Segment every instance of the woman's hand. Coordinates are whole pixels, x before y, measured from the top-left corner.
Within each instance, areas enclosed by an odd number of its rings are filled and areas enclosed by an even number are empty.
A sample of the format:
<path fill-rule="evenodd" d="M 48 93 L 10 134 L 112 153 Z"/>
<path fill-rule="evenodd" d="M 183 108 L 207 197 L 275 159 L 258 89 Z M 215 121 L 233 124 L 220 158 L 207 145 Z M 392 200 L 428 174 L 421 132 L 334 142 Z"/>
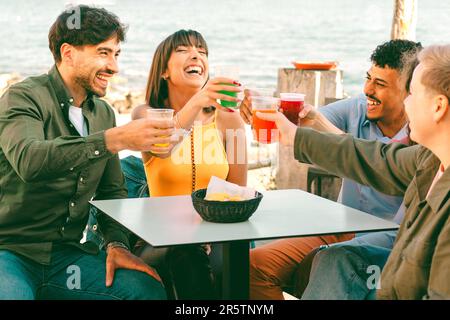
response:
<path fill-rule="evenodd" d="M 190 99 L 189 104 L 195 105 L 199 110 L 205 107 L 213 106 L 217 108 L 223 110 L 228 111 L 231 109 L 221 106 L 217 101 L 218 99 L 227 101 L 232 102 L 239 103 L 240 99 L 236 97 L 230 96 L 220 92 L 221 91 L 228 91 L 237 93 L 242 92 L 241 84 L 234 80 L 233 79 L 218 77 L 209 80 L 202 89 L 198 92 Z"/>
<path fill-rule="evenodd" d="M 285 117 L 281 112 L 271 113 L 267 113 L 257 112 L 256 115 L 259 119 L 270 121 L 274 121 L 280 133 L 280 143 L 287 146 L 292 146 L 294 143 L 296 132 L 298 127 Z"/>

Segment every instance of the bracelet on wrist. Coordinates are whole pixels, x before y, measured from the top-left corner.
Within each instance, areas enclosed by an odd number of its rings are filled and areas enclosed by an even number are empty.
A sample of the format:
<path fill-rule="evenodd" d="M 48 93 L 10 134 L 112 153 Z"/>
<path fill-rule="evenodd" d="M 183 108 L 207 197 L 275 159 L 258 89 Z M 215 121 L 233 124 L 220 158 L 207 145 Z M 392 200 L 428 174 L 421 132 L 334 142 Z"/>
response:
<path fill-rule="evenodd" d="M 182 130 L 183 132 L 183 136 L 189 136 L 193 128 L 193 126 L 192 126 L 188 129 L 184 128 L 180 123 L 178 117 L 178 112 L 174 117 L 174 123 L 176 128 Z"/>
<path fill-rule="evenodd" d="M 107 253 L 110 249 L 115 248 L 122 248 L 128 251 L 130 251 L 130 250 L 124 243 L 117 241 L 113 241 L 109 243 L 108 243 L 106 247 L 106 249 Z"/>

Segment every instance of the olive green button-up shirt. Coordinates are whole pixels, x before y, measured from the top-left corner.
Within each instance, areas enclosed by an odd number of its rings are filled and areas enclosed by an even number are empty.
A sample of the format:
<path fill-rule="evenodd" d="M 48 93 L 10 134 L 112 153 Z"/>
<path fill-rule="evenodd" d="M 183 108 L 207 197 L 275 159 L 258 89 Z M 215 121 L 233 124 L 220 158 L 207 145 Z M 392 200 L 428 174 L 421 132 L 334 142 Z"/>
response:
<path fill-rule="evenodd" d="M 362 184 L 371 186 L 384 193 L 397 196 L 404 196 L 404 202 L 407 209 L 393 249 L 381 274 L 381 287 L 377 292 L 377 299 L 450 299 L 450 169 L 446 168 L 441 178 L 437 181 L 427 198 L 427 194 L 441 163 L 431 151 L 419 145 L 408 147 L 397 143 L 386 145 L 379 142 L 356 139 L 349 135 L 336 135 L 321 133 L 305 128 L 298 128 L 294 145 L 295 158 L 302 162 L 313 163 L 332 173 L 352 179 Z"/>
<path fill-rule="evenodd" d="M 110 153 L 105 146 L 104 131 L 115 126 L 114 112 L 106 102 L 94 96 L 88 97 L 82 105 L 82 112 L 90 134 L 85 137 L 80 136 L 68 118 L 69 108 L 73 102 L 55 65 L 48 74 L 29 78 L 10 87 L 0 99 L 0 249 L 6 249 L 28 257 L 42 264 L 48 264 L 51 259 L 52 245 L 56 243 L 67 243 L 81 248 L 90 253 L 96 253 L 99 249 L 91 243 L 79 244 L 89 216 L 89 200 L 127 198 L 127 192 L 118 156 Z M 99 216 L 99 227 L 107 242 L 120 241 L 128 245 L 129 232 L 101 212 Z"/>

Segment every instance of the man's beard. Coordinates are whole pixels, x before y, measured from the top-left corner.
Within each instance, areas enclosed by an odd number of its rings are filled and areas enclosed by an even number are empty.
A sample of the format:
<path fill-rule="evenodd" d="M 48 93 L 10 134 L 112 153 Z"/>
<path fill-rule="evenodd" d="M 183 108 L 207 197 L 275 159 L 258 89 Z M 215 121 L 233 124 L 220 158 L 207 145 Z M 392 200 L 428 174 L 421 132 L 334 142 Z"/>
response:
<path fill-rule="evenodd" d="M 366 115 L 366 119 L 373 123 L 375 123 L 381 120 L 382 120 L 382 116 L 374 117 L 369 118 L 369 115 L 367 110 Z M 371 99 L 381 104 L 381 101 L 379 99 L 372 95 L 366 94 L 366 97 Z"/>
<path fill-rule="evenodd" d="M 87 95 L 95 95 L 101 97 L 105 96 L 106 92 L 106 90 L 102 91 L 94 89 L 89 79 L 89 76 L 83 75 L 78 75 L 75 79 L 75 83 L 76 83 L 82 87 L 84 89 L 85 89 Z"/>
<path fill-rule="evenodd" d="M 369 117 L 368 113 L 366 113 L 366 119 L 371 122 L 374 123 L 376 123 L 382 119 L 382 117 Z"/>

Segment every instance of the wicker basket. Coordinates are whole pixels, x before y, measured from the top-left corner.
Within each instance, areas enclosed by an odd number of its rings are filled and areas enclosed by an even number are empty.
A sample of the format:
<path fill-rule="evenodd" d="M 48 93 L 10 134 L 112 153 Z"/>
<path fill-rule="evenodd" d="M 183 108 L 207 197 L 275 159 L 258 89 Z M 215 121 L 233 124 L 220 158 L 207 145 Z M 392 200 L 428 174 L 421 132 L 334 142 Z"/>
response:
<path fill-rule="evenodd" d="M 240 222 L 248 220 L 257 209 L 263 196 L 262 194 L 258 192 L 255 198 L 249 200 L 239 201 L 210 201 L 203 199 L 206 195 L 206 189 L 201 189 L 192 193 L 191 198 L 192 196 L 193 206 L 203 219 L 210 222 L 229 223 Z"/>

